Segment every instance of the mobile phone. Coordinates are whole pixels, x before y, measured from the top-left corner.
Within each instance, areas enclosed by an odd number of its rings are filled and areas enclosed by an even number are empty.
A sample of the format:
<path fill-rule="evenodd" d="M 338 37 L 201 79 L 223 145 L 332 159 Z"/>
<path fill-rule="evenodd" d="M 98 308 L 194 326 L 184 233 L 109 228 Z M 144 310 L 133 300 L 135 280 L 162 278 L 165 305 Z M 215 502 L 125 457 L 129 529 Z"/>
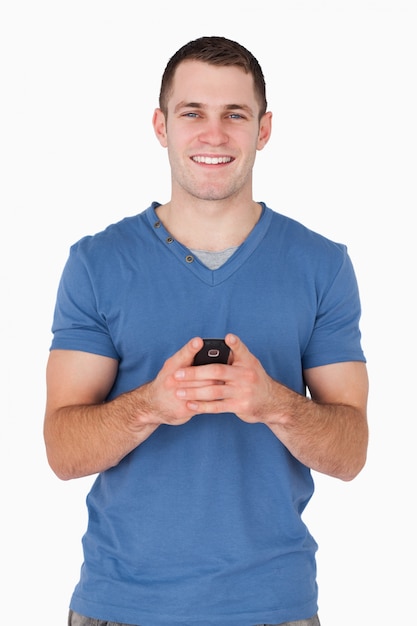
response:
<path fill-rule="evenodd" d="M 205 342 L 203 347 L 195 356 L 193 365 L 203 365 L 213 363 L 220 363 L 227 364 L 230 351 L 230 349 L 223 339 L 213 338 L 207 338 L 202 340 Z"/>

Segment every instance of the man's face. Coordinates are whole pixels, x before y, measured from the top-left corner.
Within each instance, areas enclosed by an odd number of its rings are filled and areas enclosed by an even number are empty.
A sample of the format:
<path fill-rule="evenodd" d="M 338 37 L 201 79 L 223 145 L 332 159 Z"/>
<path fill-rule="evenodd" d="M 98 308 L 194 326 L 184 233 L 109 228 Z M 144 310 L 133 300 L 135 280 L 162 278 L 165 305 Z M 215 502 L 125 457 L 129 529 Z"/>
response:
<path fill-rule="evenodd" d="M 269 113 L 265 114 L 259 123 L 259 106 L 255 94 L 252 76 L 237 67 L 219 67 L 196 61 L 185 61 L 178 66 L 174 78 L 173 88 L 169 98 L 167 121 L 159 108 L 154 114 L 154 128 L 161 145 L 168 148 L 172 176 L 173 198 L 188 195 L 205 200 L 221 200 L 242 194 L 245 198 L 252 194 L 252 173 L 256 151 L 263 148 L 270 136 L 271 117 Z"/>

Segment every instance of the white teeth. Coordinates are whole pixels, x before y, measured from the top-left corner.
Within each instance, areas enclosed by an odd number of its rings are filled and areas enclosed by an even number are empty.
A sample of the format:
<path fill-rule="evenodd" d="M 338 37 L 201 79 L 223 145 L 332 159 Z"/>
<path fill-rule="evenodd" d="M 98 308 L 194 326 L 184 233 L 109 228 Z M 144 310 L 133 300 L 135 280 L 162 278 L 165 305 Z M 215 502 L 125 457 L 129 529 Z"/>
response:
<path fill-rule="evenodd" d="M 214 164 L 227 163 L 231 161 L 231 157 L 211 157 L 199 156 L 195 156 L 191 158 L 196 162 L 199 163 L 210 164 Z"/>

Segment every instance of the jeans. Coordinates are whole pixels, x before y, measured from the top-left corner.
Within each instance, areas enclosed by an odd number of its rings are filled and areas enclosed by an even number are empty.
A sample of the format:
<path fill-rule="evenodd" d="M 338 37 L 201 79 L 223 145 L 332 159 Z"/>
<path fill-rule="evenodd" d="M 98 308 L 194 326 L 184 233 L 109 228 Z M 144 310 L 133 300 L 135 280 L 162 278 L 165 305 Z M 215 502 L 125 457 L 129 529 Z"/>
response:
<path fill-rule="evenodd" d="M 68 626 L 140 626 L 138 625 L 131 625 L 108 621 L 105 621 L 93 618 L 85 617 L 70 610 L 68 620 Z M 289 622 L 278 624 L 258 624 L 253 626 L 320 626 L 320 622 L 317 615 L 308 619 Z"/>

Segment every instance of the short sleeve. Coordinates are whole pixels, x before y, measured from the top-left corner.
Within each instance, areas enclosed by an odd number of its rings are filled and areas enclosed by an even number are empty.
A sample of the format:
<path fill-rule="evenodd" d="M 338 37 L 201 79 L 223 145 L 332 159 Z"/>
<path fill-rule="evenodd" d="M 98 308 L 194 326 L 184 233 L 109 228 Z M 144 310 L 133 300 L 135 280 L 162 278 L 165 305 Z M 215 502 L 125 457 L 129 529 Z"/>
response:
<path fill-rule="evenodd" d="M 80 242 L 71 247 L 69 256 L 64 268 L 59 284 L 52 326 L 53 337 L 51 349 L 59 349 L 78 350 L 118 359 L 119 358 L 109 332 L 105 317 L 99 310 L 94 285 L 94 277 L 88 263 L 88 258 L 83 254 Z"/>
<path fill-rule="evenodd" d="M 345 246 L 340 246 L 342 253 L 341 263 L 332 279 L 318 288 L 317 295 L 317 311 L 316 322 L 311 337 L 303 355 L 303 368 L 306 369 L 336 362 L 357 361 L 366 361 L 361 345 L 361 335 L 359 325 L 361 313 L 361 307 L 358 286 L 352 263 Z"/>

